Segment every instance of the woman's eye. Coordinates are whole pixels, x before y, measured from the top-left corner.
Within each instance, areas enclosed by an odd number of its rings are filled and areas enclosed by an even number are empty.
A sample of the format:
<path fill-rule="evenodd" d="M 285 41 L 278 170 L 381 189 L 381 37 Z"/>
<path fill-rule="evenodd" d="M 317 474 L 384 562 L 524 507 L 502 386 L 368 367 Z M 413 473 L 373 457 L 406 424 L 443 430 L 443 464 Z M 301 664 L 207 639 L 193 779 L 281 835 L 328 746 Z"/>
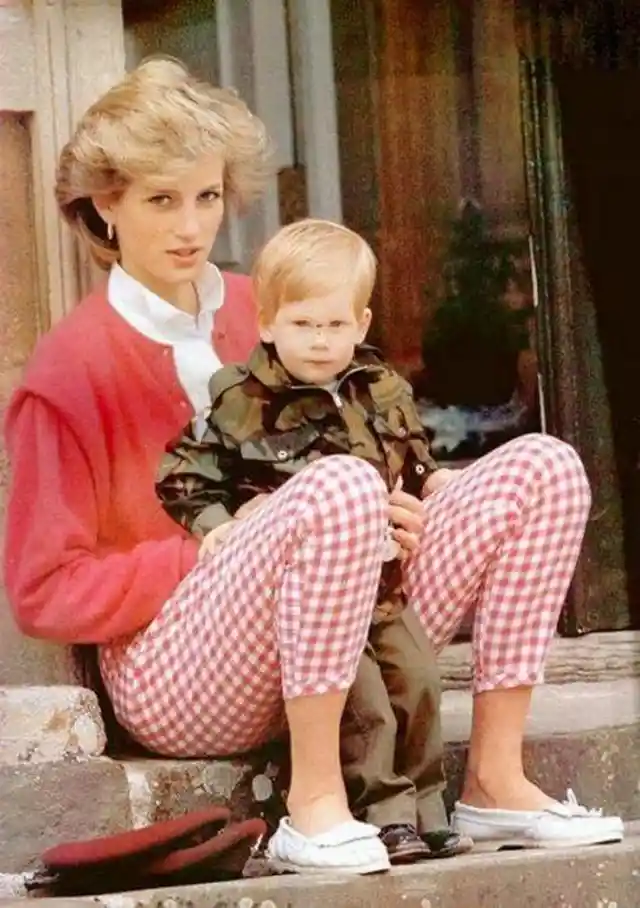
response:
<path fill-rule="evenodd" d="M 150 203 L 156 206 L 163 207 L 167 205 L 171 202 L 171 197 L 167 194 L 159 194 L 152 196 L 149 200 Z"/>
<path fill-rule="evenodd" d="M 218 200 L 222 198 L 222 192 L 219 190 L 210 190 L 201 194 L 200 198 L 206 202 L 213 202 Z"/>

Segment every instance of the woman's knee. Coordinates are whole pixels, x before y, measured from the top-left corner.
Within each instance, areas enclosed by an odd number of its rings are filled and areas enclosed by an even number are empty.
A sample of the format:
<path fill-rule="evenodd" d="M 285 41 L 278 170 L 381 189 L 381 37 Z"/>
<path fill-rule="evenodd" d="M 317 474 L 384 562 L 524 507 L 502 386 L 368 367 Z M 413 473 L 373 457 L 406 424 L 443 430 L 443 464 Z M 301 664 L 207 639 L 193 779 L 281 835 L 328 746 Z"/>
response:
<path fill-rule="evenodd" d="M 355 507 L 361 516 L 375 516 L 386 519 L 388 507 L 388 491 L 382 478 L 376 469 L 366 461 L 350 455 L 331 455 L 314 462 L 306 471 L 316 501 L 329 512 L 337 509 L 342 513 L 347 513 Z"/>
<path fill-rule="evenodd" d="M 591 489 L 584 465 L 577 451 L 568 443 L 553 436 L 539 433 L 530 433 L 512 441 L 513 453 L 518 455 L 534 474 L 536 483 L 550 489 L 560 488 L 574 499 L 579 499 L 587 511 L 591 503 Z"/>

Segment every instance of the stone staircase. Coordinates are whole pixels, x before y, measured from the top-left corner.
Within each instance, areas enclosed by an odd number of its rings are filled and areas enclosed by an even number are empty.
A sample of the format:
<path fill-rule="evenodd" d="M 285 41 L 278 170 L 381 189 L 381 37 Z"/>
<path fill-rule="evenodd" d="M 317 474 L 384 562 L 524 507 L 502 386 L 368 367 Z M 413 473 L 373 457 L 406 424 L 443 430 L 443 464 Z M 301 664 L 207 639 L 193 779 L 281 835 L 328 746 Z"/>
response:
<path fill-rule="evenodd" d="M 621 632 L 553 642 L 545 685 L 535 692 L 525 756 L 531 774 L 551 793 L 561 798 L 569 785 L 581 800 L 622 814 L 629 823 L 630 835 L 622 845 L 553 853 L 518 852 L 498 855 L 479 854 L 397 870 L 383 877 L 351 880 L 284 877 L 70 901 L 74 905 L 102 905 L 114 908 L 197 908 L 314 908 L 329 902 L 354 908 L 366 905 L 437 908 L 636 908 L 640 905 L 640 826 L 632 821 L 640 819 L 640 633 Z M 214 802 L 249 807 L 253 768 L 248 762 L 150 759 L 113 760 L 104 756 L 104 729 L 94 694 L 80 687 L 0 687 L 0 905 L 23 901 L 23 878 L 45 848 L 60 841 L 98 835 L 147 824 Z M 450 781 L 448 797 L 451 802 L 459 789 L 471 714 L 467 644 L 450 646 L 440 658 L 444 681 L 443 722 L 447 741 Z"/>

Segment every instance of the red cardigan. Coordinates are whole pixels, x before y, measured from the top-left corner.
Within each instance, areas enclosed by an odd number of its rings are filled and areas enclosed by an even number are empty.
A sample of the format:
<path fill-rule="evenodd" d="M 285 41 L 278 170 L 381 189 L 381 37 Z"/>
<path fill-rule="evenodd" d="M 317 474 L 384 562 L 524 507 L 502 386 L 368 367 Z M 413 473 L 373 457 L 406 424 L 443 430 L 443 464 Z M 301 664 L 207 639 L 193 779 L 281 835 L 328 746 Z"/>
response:
<path fill-rule="evenodd" d="M 6 517 L 5 584 L 19 628 L 28 635 L 68 643 L 101 643 L 131 635 L 148 624 L 196 562 L 198 546 L 164 512 L 155 493 L 155 473 L 164 449 L 194 414 L 177 377 L 170 349 L 136 332 L 108 303 L 103 288 L 92 294 L 40 341 L 6 413 L 5 432 L 12 471 Z M 259 337 L 249 278 L 226 273 L 225 302 L 215 316 L 213 343 L 222 363 L 245 360 Z"/>

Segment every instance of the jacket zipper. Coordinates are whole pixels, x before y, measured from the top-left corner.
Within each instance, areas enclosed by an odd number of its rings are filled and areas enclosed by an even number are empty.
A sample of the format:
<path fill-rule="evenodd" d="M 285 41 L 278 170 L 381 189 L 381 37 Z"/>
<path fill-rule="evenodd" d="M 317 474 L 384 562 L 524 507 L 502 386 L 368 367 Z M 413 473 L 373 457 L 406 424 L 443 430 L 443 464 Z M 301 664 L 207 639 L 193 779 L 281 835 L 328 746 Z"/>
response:
<path fill-rule="evenodd" d="M 345 374 L 338 382 L 334 390 L 329 389 L 321 386 L 303 384 L 291 386 L 291 390 L 298 391 L 308 391 L 310 388 L 330 394 L 338 411 L 342 411 L 344 407 L 344 402 L 339 393 L 342 384 L 355 374 L 368 371 L 371 367 L 362 365 L 355 367 Z"/>

